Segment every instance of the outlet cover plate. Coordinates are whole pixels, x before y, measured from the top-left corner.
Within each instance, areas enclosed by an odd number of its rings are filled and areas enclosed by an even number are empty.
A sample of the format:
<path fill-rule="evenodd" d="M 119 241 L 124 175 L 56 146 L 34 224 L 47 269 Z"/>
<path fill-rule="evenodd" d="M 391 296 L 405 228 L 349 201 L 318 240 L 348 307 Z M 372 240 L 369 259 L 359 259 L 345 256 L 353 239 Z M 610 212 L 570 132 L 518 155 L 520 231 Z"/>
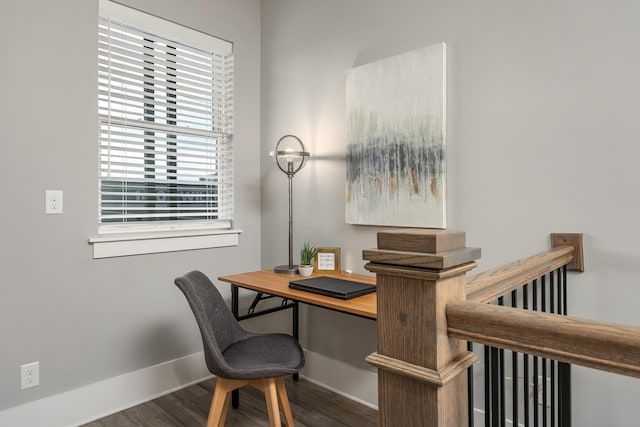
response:
<path fill-rule="evenodd" d="M 26 364 L 20 366 L 21 374 L 21 388 L 22 390 L 40 385 L 39 380 L 39 362 L 34 362 Z"/>
<path fill-rule="evenodd" d="M 63 214 L 63 191 L 59 190 L 46 190 L 45 195 L 45 214 Z"/>

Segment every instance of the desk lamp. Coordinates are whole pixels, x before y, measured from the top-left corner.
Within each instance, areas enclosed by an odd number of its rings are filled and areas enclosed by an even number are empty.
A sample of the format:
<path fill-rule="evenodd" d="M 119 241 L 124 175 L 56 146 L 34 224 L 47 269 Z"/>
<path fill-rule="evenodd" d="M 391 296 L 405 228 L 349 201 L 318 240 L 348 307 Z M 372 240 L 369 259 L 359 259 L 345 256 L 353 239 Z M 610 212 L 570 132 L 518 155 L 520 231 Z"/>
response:
<path fill-rule="evenodd" d="M 310 153 L 306 151 L 302 142 L 298 137 L 291 135 L 284 135 L 278 142 L 274 151 L 270 151 L 270 156 L 275 158 L 276 163 L 279 169 L 287 175 L 288 179 L 288 187 L 289 197 L 288 201 L 289 213 L 289 260 L 288 265 L 282 265 L 274 268 L 275 273 L 293 275 L 299 273 L 297 266 L 293 266 L 293 224 L 292 219 L 293 215 L 292 198 L 292 178 L 299 170 L 303 168 Z"/>

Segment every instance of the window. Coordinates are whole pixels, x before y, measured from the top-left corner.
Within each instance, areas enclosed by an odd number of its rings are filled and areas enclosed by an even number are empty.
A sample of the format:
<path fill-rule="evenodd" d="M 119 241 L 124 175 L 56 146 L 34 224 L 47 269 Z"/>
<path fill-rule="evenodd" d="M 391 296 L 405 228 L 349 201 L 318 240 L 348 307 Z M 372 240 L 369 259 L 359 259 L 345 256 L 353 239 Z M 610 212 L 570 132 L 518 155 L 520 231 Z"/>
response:
<path fill-rule="evenodd" d="M 99 234 L 152 231 L 214 229 L 231 229 L 233 217 L 233 56 L 231 43 L 216 38 L 105 0 L 100 0 L 98 63 L 99 190 Z"/>

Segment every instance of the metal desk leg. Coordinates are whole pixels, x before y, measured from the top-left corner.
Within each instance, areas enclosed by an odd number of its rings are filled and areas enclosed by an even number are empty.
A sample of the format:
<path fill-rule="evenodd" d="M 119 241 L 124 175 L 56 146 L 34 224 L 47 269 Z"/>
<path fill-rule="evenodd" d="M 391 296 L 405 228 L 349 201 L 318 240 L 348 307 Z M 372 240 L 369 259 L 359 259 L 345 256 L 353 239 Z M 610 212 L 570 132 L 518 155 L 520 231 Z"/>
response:
<path fill-rule="evenodd" d="M 231 285 L 231 307 L 232 313 L 236 319 L 238 319 L 239 313 L 239 290 L 238 286 Z M 232 407 L 236 410 L 239 406 L 239 390 L 237 389 L 232 391 Z"/>
<path fill-rule="evenodd" d="M 297 301 L 295 301 L 292 310 L 292 333 L 294 338 L 299 342 L 299 305 Z M 298 381 L 299 377 L 299 373 L 293 373 L 293 381 Z"/>

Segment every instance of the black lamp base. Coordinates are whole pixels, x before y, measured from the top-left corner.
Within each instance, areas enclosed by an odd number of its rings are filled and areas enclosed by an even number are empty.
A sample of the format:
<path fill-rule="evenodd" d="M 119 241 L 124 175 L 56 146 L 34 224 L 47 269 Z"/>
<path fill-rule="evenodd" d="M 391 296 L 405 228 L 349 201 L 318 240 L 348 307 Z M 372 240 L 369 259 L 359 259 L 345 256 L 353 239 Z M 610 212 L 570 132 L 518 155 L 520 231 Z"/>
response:
<path fill-rule="evenodd" d="M 299 270 L 297 266 L 291 267 L 288 266 L 290 265 L 280 265 L 282 266 L 277 266 L 274 268 L 274 272 L 280 274 L 294 275 L 299 274 Z"/>

